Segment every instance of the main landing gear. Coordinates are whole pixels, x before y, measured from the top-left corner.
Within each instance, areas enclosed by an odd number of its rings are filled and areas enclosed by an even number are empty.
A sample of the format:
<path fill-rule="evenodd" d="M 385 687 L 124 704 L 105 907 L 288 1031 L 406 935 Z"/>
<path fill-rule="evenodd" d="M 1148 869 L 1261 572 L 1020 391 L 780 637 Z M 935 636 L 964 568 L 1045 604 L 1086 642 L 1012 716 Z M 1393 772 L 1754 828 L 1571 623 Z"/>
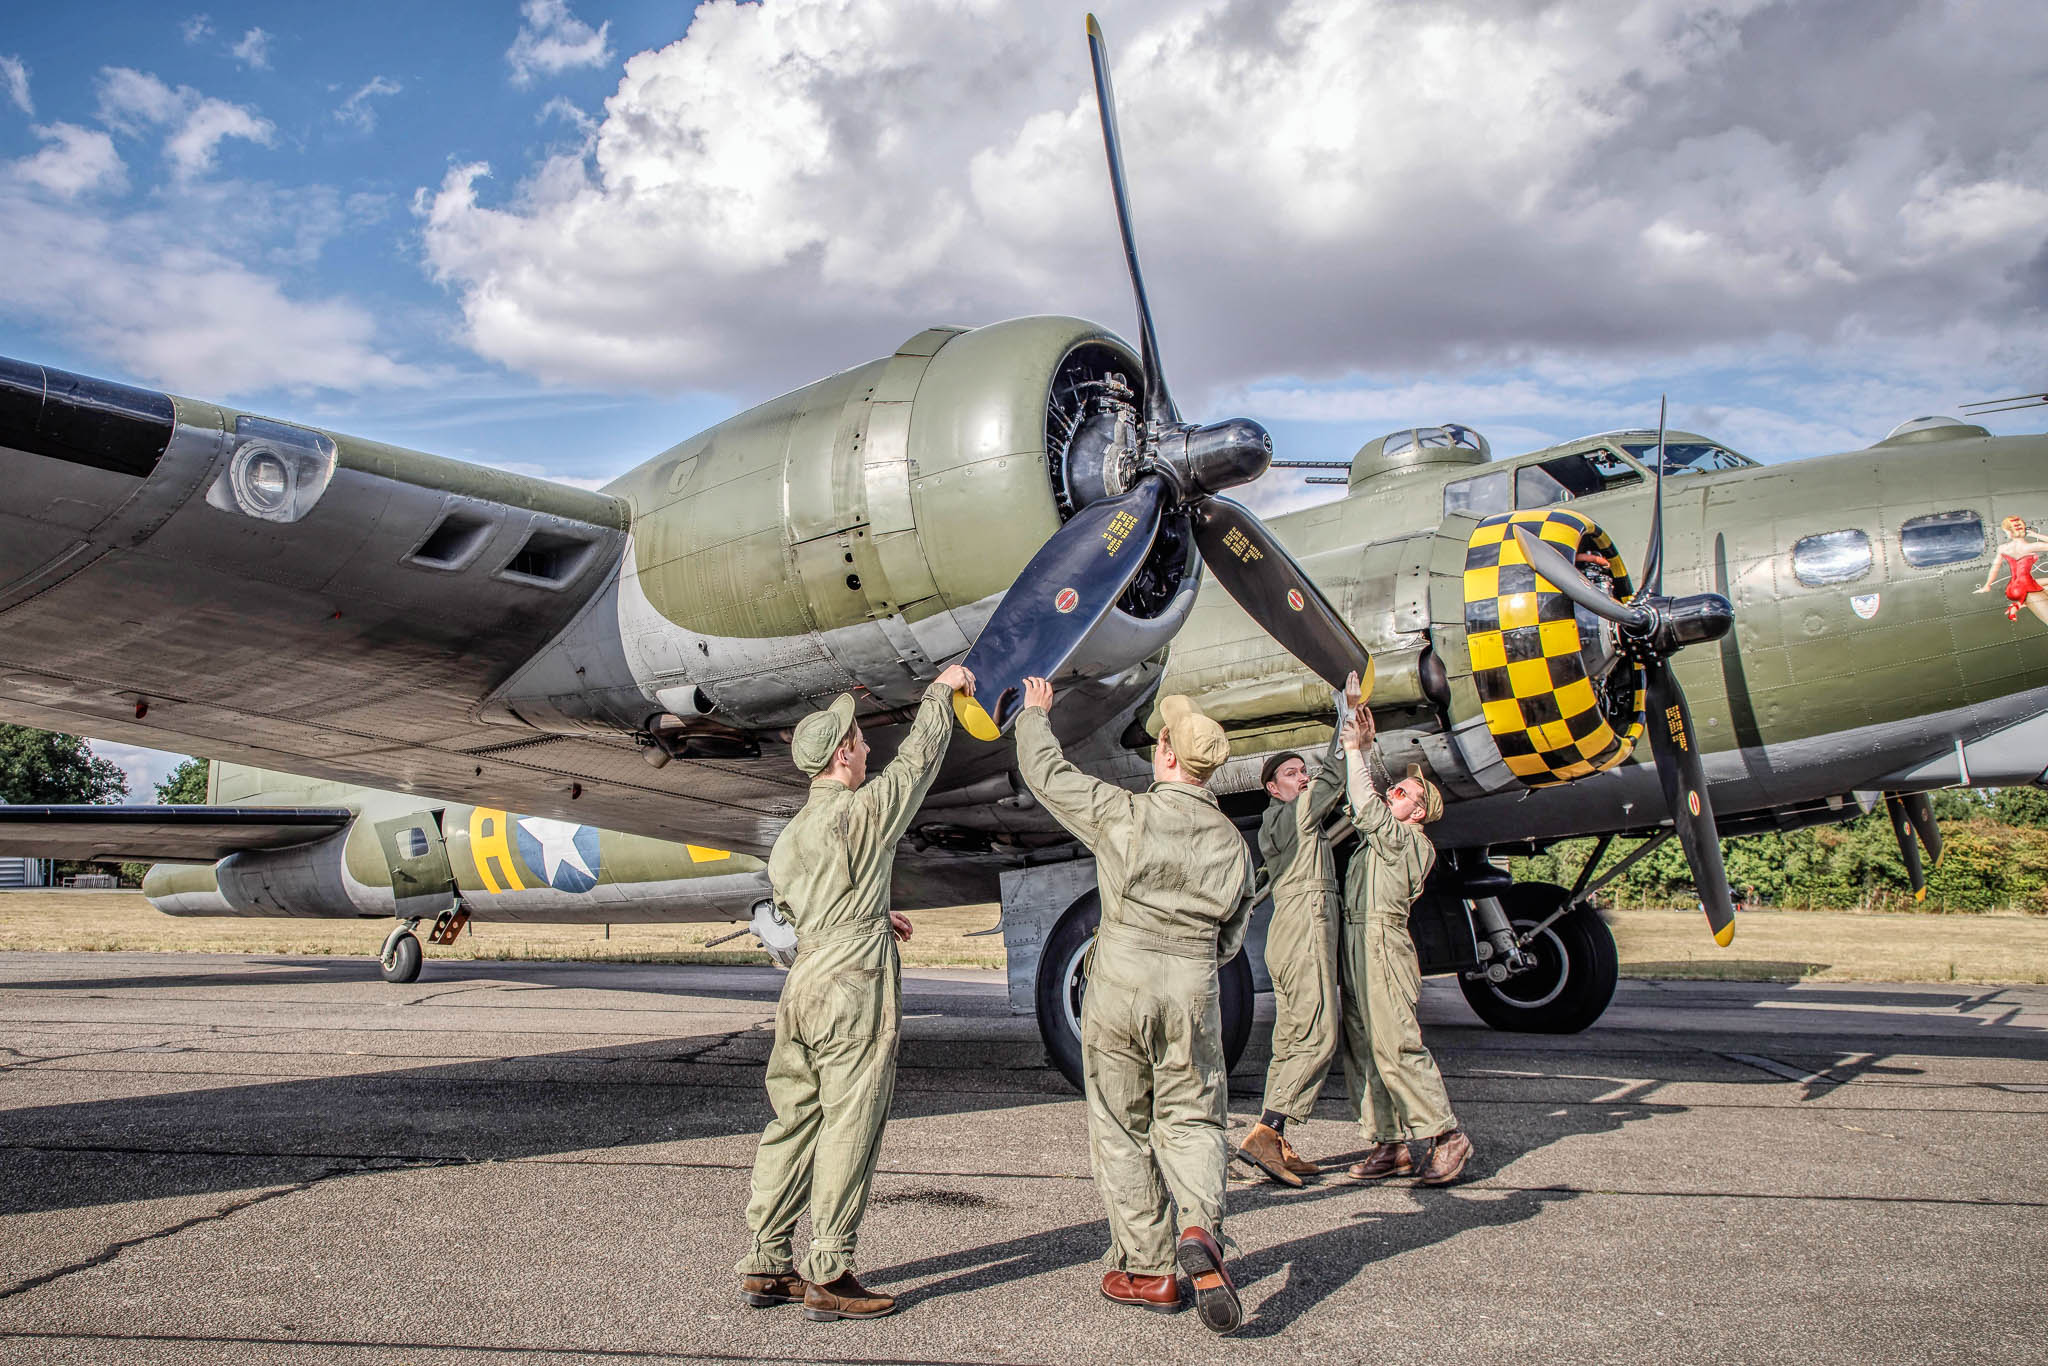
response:
<path fill-rule="evenodd" d="M 1494 896 L 1510 934 L 1514 956 L 1488 954 L 1477 968 L 1459 973 L 1460 988 L 1476 1014 L 1496 1030 L 1542 1033 L 1577 1033 L 1598 1019 L 1612 999 L 1618 979 L 1618 953 L 1610 928 L 1589 903 L 1573 901 L 1568 889 L 1548 883 L 1522 882 L 1498 890 Z"/>

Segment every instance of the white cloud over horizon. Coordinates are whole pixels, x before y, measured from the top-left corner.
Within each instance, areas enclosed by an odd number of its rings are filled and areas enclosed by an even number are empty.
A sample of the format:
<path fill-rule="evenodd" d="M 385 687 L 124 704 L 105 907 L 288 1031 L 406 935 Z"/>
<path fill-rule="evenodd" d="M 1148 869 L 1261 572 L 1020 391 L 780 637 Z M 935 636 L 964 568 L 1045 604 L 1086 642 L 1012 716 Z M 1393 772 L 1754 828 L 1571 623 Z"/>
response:
<path fill-rule="evenodd" d="M 262 70 L 269 68 L 269 46 L 273 36 L 260 27 L 252 27 L 231 47 L 230 52 L 234 59 L 251 69 Z"/>
<path fill-rule="evenodd" d="M 7 98 L 21 113 L 33 117 L 35 111 L 30 92 L 29 71 L 17 55 L 0 55 L 0 87 L 4 87 Z"/>
<path fill-rule="evenodd" d="M 1138 233 L 1167 361 L 1184 408 L 1281 376 L 1311 390 L 1366 375 L 1396 391 L 1436 375 L 1514 372 L 1544 358 L 1575 367 L 1682 371 L 1755 346 L 1849 375 L 1881 356 L 1893 383 L 1967 363 L 1982 389 L 2048 364 L 2038 331 L 2048 283 L 2048 10 L 1969 3 L 1879 3 L 1664 0 L 1582 6 L 1352 3 L 1156 0 L 1107 12 Z M 459 299 L 467 343 L 480 355 L 549 383 L 670 391 L 695 385 L 757 396 L 877 354 L 930 323 L 1073 310 L 1133 333 L 1079 25 L 991 0 L 866 6 L 831 0 L 741 5 L 713 0 L 678 42 L 629 57 L 590 144 L 515 169 L 505 190 L 482 163 L 461 163 L 415 199 L 428 267 Z M 1554 407 L 1585 386 L 1549 386 Z"/>

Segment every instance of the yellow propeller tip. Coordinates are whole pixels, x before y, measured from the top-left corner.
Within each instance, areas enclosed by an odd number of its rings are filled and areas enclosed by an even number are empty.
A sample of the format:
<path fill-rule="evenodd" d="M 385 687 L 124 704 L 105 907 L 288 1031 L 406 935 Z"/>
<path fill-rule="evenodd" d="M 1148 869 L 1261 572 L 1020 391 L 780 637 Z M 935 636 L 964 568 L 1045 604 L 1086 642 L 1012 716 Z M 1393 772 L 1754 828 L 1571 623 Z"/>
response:
<path fill-rule="evenodd" d="M 1914 891 L 1914 900 L 1916 904 L 1924 902 L 1927 894 L 1927 890 L 1924 886 Z"/>
<path fill-rule="evenodd" d="M 1713 934 L 1716 944 L 1726 949 L 1732 942 L 1735 931 L 1735 923 L 1731 921 Z"/>
<path fill-rule="evenodd" d="M 1086 30 L 1089 36 L 1099 39 L 1102 35 L 1096 18 L 1092 12 L 1086 15 Z"/>
<path fill-rule="evenodd" d="M 962 726 L 972 737 L 985 742 L 992 742 L 1000 739 L 1001 733 L 1000 729 L 984 707 L 975 699 L 963 693 L 955 692 L 952 698 L 953 711 Z"/>

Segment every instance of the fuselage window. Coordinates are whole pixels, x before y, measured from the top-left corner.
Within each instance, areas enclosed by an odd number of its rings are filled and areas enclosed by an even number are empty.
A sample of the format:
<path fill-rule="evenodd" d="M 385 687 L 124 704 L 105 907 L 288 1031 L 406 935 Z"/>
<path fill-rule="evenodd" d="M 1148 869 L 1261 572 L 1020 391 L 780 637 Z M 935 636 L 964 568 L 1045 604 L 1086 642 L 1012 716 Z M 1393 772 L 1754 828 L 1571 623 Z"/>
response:
<path fill-rule="evenodd" d="M 1861 578 L 1869 572 L 1872 562 L 1871 542 L 1862 530 L 1847 529 L 1801 538 L 1792 549 L 1792 563 L 1796 577 L 1803 585 L 1818 586 L 1846 582 Z"/>
<path fill-rule="evenodd" d="M 1515 472 L 1515 503 L 1517 508 L 1525 509 L 1547 507 L 1570 500 L 1574 496 L 1572 491 L 1540 465 L 1529 465 Z"/>
<path fill-rule="evenodd" d="M 1509 511 L 1511 489 L 1508 471 L 1501 470 L 1449 483 L 1444 488 L 1443 511 L 1446 516 L 1455 513 L 1484 517 Z"/>
<path fill-rule="evenodd" d="M 1907 520 L 1901 527 L 1900 536 L 1902 554 L 1907 564 L 1917 568 L 1937 567 L 1977 559 L 1986 548 L 1985 532 L 1979 515 L 1974 511 L 1963 510 L 1929 515 Z"/>

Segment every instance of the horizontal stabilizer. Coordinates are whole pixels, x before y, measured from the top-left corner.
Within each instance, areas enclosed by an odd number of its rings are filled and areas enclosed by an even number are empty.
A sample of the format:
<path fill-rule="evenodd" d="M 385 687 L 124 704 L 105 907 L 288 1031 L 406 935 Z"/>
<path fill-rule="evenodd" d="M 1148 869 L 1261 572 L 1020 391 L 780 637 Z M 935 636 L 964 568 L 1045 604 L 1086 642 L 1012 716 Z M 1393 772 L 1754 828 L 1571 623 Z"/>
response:
<path fill-rule="evenodd" d="M 210 863 L 235 852 L 288 847 L 316 840 L 346 828 L 355 813 L 345 808 L 307 807 L 233 807 L 186 805 L 0 805 L 0 855 L 77 860 Z"/>

